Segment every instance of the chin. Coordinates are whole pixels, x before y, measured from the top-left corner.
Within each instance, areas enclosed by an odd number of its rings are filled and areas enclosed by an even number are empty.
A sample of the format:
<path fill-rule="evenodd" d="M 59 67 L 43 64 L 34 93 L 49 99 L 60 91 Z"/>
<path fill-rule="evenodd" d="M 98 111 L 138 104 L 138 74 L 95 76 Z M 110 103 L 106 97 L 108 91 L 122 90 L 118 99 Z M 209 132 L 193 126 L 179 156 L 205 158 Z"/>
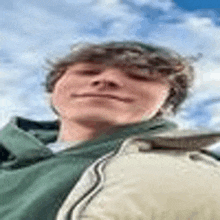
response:
<path fill-rule="evenodd" d="M 80 122 L 84 122 L 88 121 L 96 123 L 102 123 L 106 122 L 111 123 L 114 121 L 114 117 L 110 114 L 105 114 L 107 113 L 103 114 L 105 113 L 100 114 L 100 111 L 97 115 L 94 111 L 87 112 L 89 111 L 85 112 L 79 112 L 76 114 L 72 114 L 68 116 L 71 120 L 74 120 Z"/>
<path fill-rule="evenodd" d="M 62 118 L 66 118 L 68 120 L 75 121 L 79 123 L 87 123 L 87 122 L 99 124 L 103 124 L 116 125 L 134 123 L 140 122 L 142 119 L 143 114 L 139 114 L 135 115 L 126 114 L 126 112 L 119 114 L 119 112 L 115 111 L 106 111 L 106 109 L 102 111 L 103 110 L 99 108 L 97 109 L 93 108 L 93 109 L 84 108 L 82 109 L 75 109 L 72 111 L 66 112 L 64 117 Z M 149 115 L 144 115 L 146 116 L 144 117 L 148 116 L 147 118 L 149 119 Z"/>

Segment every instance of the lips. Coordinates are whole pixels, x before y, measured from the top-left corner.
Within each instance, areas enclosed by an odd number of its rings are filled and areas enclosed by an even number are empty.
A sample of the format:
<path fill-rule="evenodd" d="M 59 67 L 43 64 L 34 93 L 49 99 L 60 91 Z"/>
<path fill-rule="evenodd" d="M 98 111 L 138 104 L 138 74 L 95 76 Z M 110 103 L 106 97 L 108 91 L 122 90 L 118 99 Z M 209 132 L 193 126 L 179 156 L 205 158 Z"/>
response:
<path fill-rule="evenodd" d="M 111 99 L 114 99 L 125 102 L 130 102 L 133 100 L 130 98 L 126 98 L 113 95 L 109 94 L 82 94 L 78 95 L 73 95 L 71 96 L 78 97 L 99 97 Z"/>

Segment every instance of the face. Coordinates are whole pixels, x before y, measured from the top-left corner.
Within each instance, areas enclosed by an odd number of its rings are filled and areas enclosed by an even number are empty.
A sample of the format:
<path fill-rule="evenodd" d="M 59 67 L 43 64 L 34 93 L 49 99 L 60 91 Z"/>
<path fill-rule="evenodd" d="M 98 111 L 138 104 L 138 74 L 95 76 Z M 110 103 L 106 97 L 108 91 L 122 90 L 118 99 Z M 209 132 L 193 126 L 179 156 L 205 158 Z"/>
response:
<path fill-rule="evenodd" d="M 143 116 L 150 118 L 156 114 L 163 104 L 169 93 L 169 85 L 162 79 L 154 79 L 139 77 L 117 68 L 93 63 L 78 63 L 68 67 L 65 73 L 58 81 L 55 86 L 52 96 L 52 102 L 58 112 L 59 112 L 61 119 L 74 120 L 79 122 L 86 121 L 91 121 L 98 122 L 105 121 L 114 124 L 132 123 L 135 122 L 140 121 Z"/>

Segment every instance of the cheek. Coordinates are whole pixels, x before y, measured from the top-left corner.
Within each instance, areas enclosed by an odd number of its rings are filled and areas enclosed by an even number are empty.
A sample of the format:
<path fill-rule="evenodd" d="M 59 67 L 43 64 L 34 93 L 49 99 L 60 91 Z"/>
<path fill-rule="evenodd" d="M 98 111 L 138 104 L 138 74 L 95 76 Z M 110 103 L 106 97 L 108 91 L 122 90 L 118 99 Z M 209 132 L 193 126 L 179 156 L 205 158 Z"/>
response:
<path fill-rule="evenodd" d="M 160 90 L 158 90 L 155 94 L 155 103 L 160 103 L 165 101 L 169 94 L 169 89 L 164 88 Z"/>
<path fill-rule="evenodd" d="M 143 90 L 144 92 L 142 94 L 142 100 L 147 106 L 151 107 L 155 107 L 159 106 L 160 107 L 164 102 L 168 96 L 169 92 L 169 87 L 166 85 L 153 85 L 149 86 Z"/>
<path fill-rule="evenodd" d="M 53 92 L 52 96 L 51 96 L 53 104 L 56 106 L 58 106 L 65 102 L 65 101 L 67 98 L 69 94 L 70 89 L 71 87 L 67 80 L 61 78 L 56 84 Z"/>
<path fill-rule="evenodd" d="M 62 93 L 63 92 L 70 90 L 70 87 L 71 89 L 73 83 L 70 78 L 65 76 L 63 77 L 56 83 L 55 87 L 55 91 Z"/>
<path fill-rule="evenodd" d="M 142 120 L 147 120 L 151 118 L 156 115 L 159 110 L 163 105 L 167 98 L 169 94 L 169 88 L 160 88 L 162 87 L 156 89 L 158 90 L 155 91 L 151 91 L 151 93 L 145 94 L 149 96 L 148 100 L 146 97 L 142 103 L 142 104 L 145 109 L 143 117 L 142 115 Z"/>
<path fill-rule="evenodd" d="M 60 93 L 56 93 L 58 92 L 54 90 L 51 96 L 51 101 L 54 107 L 60 106 L 60 102 L 62 99 L 62 95 Z"/>

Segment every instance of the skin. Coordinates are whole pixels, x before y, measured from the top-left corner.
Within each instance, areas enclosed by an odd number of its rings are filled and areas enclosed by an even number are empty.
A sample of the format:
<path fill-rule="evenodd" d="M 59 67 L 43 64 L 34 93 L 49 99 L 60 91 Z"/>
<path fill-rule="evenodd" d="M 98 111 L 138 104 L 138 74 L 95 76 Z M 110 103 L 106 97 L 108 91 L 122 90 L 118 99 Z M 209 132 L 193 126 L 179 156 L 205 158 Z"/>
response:
<path fill-rule="evenodd" d="M 59 139 L 64 141 L 87 140 L 94 138 L 102 131 L 113 126 L 126 123 L 132 123 L 140 121 L 143 117 L 150 119 L 156 114 L 163 104 L 169 93 L 170 86 L 161 77 L 158 79 L 152 79 L 134 76 L 118 68 L 92 63 L 78 63 L 68 67 L 65 73 L 58 81 L 51 96 L 52 103 L 60 114 L 61 124 Z"/>

